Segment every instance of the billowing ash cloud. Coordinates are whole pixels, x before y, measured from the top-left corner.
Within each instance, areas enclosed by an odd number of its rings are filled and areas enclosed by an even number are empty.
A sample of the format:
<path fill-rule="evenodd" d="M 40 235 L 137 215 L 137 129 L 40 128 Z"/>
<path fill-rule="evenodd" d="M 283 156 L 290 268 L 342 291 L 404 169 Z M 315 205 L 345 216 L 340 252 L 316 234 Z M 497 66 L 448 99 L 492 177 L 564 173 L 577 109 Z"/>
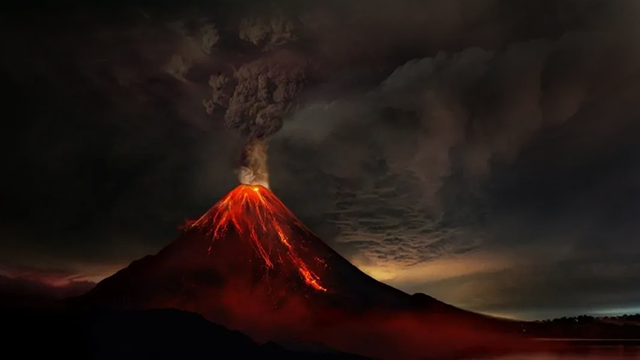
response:
<path fill-rule="evenodd" d="M 203 101 L 207 112 L 213 114 L 218 107 L 223 108 L 225 124 L 229 127 L 237 129 L 247 138 L 266 139 L 279 131 L 282 126 L 282 120 L 292 106 L 297 94 L 302 90 L 305 80 L 306 59 L 299 54 L 287 51 L 280 51 L 241 65 L 238 69 L 231 68 L 229 74 L 219 73 L 211 76 L 209 83 L 212 89 L 212 98 Z"/>
<path fill-rule="evenodd" d="M 569 121 L 584 122 L 590 106 L 599 101 L 602 94 L 619 89 L 630 75 L 638 71 L 637 61 L 640 57 L 640 49 L 635 43 L 615 41 L 635 30 L 623 27 L 564 34 L 560 39 L 540 39 L 512 44 L 503 51 L 492 51 L 474 47 L 452 54 L 441 52 L 434 56 L 412 60 L 399 67 L 377 86 L 357 95 L 322 103 L 311 103 L 293 115 L 283 131 L 282 138 L 302 146 L 320 146 L 335 156 L 325 154 L 324 170 L 339 176 L 350 176 L 350 171 L 359 171 L 376 157 L 382 158 L 391 172 L 411 171 L 422 183 L 421 193 L 441 212 L 443 188 L 451 177 L 459 173 L 467 190 L 474 192 L 491 177 L 494 164 L 512 164 L 523 151 L 545 131 L 560 127 Z M 622 119 L 609 121 L 627 122 Z"/>
<path fill-rule="evenodd" d="M 211 98 L 202 100 L 208 114 L 224 113 L 225 126 L 238 130 L 247 140 L 241 159 L 240 179 L 242 183 L 268 185 L 267 156 L 267 139 L 280 130 L 282 126 L 283 119 L 293 107 L 297 96 L 303 88 L 306 78 L 307 59 L 300 53 L 278 47 L 295 40 L 292 22 L 280 17 L 268 18 L 243 18 L 240 25 L 239 38 L 260 47 L 262 52 L 257 58 L 241 64 L 231 63 L 223 70 L 211 76 L 209 82 L 212 92 Z"/>
<path fill-rule="evenodd" d="M 500 50 L 474 47 L 417 58 L 400 66 L 375 86 L 328 101 L 312 99 L 286 122 L 271 150 L 302 153 L 314 160 L 284 160 L 271 166 L 279 168 L 274 175 L 292 168 L 297 179 L 304 168 L 322 189 L 315 192 L 317 199 L 307 202 L 324 207 L 324 216 L 331 224 L 318 224 L 319 232 L 335 236 L 337 246 L 359 265 L 388 280 L 407 289 L 426 291 L 453 302 L 466 298 L 464 305 L 479 310 L 495 299 L 483 298 L 479 286 L 459 297 L 451 296 L 467 274 L 442 274 L 448 271 L 429 267 L 444 277 L 451 276 L 450 288 L 430 283 L 424 265 L 441 260 L 445 270 L 449 260 L 474 258 L 479 251 L 494 251 L 506 260 L 502 268 L 483 270 L 496 288 L 496 297 L 505 297 L 503 275 L 521 279 L 532 276 L 528 269 L 539 267 L 554 269 L 589 267 L 595 257 L 606 255 L 619 268 L 631 268 L 626 252 L 640 253 L 640 248 L 632 242 L 640 228 L 624 220 L 637 211 L 637 187 L 629 182 L 638 180 L 639 168 L 632 158 L 640 153 L 637 141 L 640 131 L 636 120 L 640 110 L 631 99 L 640 96 L 637 75 L 640 69 L 639 27 L 620 19 L 638 13 L 634 6 L 605 6 L 601 17 L 561 36 L 514 42 Z M 568 302 L 542 283 L 529 279 L 538 292 L 563 304 Z M 624 287 L 620 283 L 615 302 L 624 303 Z M 558 279 L 558 283 L 571 287 L 570 280 Z M 293 180 L 283 186 L 294 189 Z M 615 259 L 627 259 L 623 265 Z"/>

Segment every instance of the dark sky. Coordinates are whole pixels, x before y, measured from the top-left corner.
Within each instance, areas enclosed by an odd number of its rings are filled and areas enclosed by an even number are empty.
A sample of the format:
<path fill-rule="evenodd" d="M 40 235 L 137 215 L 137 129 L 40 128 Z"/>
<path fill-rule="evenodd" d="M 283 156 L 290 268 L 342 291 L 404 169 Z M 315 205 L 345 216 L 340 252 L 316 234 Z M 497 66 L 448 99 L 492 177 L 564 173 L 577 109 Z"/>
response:
<path fill-rule="evenodd" d="M 640 8 L 634 0 L 492 0 L 279 2 L 269 8 L 262 2 L 165 2 L 165 6 L 97 4 L 46 9 L 19 9 L 3 14 L 1 35 L 4 51 L 0 64 L 3 106 L 0 242 L 0 275 L 61 286 L 99 280 L 139 257 L 158 251 L 175 237 L 179 223 L 198 216 L 238 183 L 235 170 L 242 139 L 237 131 L 226 128 L 218 115 L 208 116 L 201 101 L 210 96 L 209 77 L 219 67 L 263 56 L 261 49 L 239 37 L 241 18 L 278 15 L 293 21 L 298 38 L 293 45 L 316 66 L 295 110 L 285 118 L 282 130 L 273 137 L 269 148 L 272 190 L 317 234 L 368 274 L 408 292 L 424 292 L 449 303 L 476 311 L 522 318 L 546 318 L 566 315 L 640 312 L 640 101 Z M 205 37 L 214 28 L 218 41 L 208 48 Z"/>

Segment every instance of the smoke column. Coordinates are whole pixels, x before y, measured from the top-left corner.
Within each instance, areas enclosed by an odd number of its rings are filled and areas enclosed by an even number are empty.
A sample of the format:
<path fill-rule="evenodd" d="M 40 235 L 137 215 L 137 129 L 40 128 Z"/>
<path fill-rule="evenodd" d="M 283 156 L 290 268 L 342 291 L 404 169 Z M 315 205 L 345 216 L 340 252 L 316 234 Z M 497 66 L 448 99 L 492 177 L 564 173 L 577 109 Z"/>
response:
<path fill-rule="evenodd" d="M 241 158 L 239 177 L 240 183 L 260 185 L 268 188 L 267 145 L 268 139 L 282 128 L 284 118 L 295 105 L 297 95 L 303 89 L 306 77 L 307 60 L 302 54 L 287 50 L 269 49 L 261 57 L 235 67 L 231 66 L 224 72 L 212 75 L 209 83 L 212 88 L 212 97 L 202 103 L 211 115 L 217 108 L 224 109 L 224 119 L 226 127 L 238 130 L 246 139 Z"/>
<path fill-rule="evenodd" d="M 251 16 L 241 19 L 238 25 L 238 38 L 247 42 L 246 46 L 255 48 L 252 56 L 232 56 L 232 61 L 227 62 L 211 74 L 209 81 L 211 95 L 202 102 L 207 113 L 216 118 L 223 113 L 225 126 L 238 131 L 245 139 L 245 145 L 241 155 L 241 163 L 239 169 L 239 181 L 244 184 L 257 184 L 268 187 L 267 140 L 282 128 L 283 120 L 295 106 L 298 94 L 302 91 L 306 82 L 309 62 L 304 53 L 292 44 L 299 39 L 298 30 L 300 24 L 295 17 L 286 16 L 280 11 L 274 9 L 263 16 Z"/>
<path fill-rule="evenodd" d="M 262 139 L 249 139 L 245 144 L 242 155 L 242 164 L 239 173 L 239 180 L 242 184 L 259 185 L 269 188 L 269 181 L 267 159 L 267 141 Z"/>

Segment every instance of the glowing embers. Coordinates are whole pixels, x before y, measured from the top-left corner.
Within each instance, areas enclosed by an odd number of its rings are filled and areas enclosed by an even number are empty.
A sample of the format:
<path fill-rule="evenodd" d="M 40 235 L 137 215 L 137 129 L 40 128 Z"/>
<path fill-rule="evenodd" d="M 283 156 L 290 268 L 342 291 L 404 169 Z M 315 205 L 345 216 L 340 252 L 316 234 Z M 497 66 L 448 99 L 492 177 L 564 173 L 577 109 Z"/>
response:
<path fill-rule="evenodd" d="M 199 219 L 188 224 L 187 228 L 198 228 L 213 237 L 214 241 L 223 237 L 232 226 L 239 236 L 249 241 L 256 253 L 264 262 L 265 266 L 269 269 L 274 269 L 274 261 L 284 265 L 287 261 L 294 266 L 302 279 L 307 285 L 316 290 L 326 292 L 326 288 L 322 286 L 319 276 L 311 269 L 299 255 L 295 242 L 290 239 L 286 230 L 293 226 L 305 229 L 299 221 L 271 191 L 259 185 L 240 185 L 224 197 L 212 208 Z M 263 241 L 272 241 L 272 239 L 278 242 L 277 247 L 268 247 L 270 251 L 266 249 Z M 318 261 L 324 265 L 322 261 L 314 257 Z"/>

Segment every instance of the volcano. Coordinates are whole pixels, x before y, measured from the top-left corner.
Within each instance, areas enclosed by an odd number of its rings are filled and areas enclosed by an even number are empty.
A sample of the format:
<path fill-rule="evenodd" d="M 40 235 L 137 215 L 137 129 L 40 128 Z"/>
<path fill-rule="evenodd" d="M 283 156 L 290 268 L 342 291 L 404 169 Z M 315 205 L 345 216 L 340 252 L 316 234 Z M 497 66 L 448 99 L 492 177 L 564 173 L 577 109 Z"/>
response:
<path fill-rule="evenodd" d="M 269 189 L 259 185 L 240 185 L 230 192 L 198 219 L 184 223 L 180 236 L 155 256 L 147 256 L 101 282 L 86 297 L 93 302 L 104 305 L 128 308 L 173 307 L 198 312 L 220 320 L 213 312 L 218 308 L 220 314 L 228 314 L 229 307 L 236 307 L 244 301 L 251 302 L 242 306 L 242 313 L 259 307 L 273 315 L 289 307 L 286 318 L 307 308 L 322 308 L 346 310 L 352 313 L 375 308 L 409 307 L 415 300 L 409 295 L 375 280 L 362 272 L 332 249 L 310 231 Z M 278 321 L 284 317 L 279 313 Z"/>
<path fill-rule="evenodd" d="M 181 227 L 182 233 L 175 241 L 154 256 L 147 256 L 101 282 L 89 295 L 94 300 L 118 306 L 131 307 L 173 306 L 181 308 L 208 298 L 213 302 L 221 298 L 220 292 L 250 295 L 252 299 L 260 298 L 273 310 L 277 310 L 292 298 L 301 298 L 306 302 L 357 309 L 384 306 L 408 306 L 411 302 L 411 296 L 377 281 L 362 272 L 332 249 L 316 236 L 268 189 L 259 185 L 240 185 L 230 192 L 196 221 L 188 221 Z"/>
<path fill-rule="evenodd" d="M 142 258 L 103 281 L 79 300 L 82 306 L 130 309 L 173 308 L 199 313 L 210 320 L 244 332 L 260 341 L 299 338 L 327 343 L 336 348 L 366 355 L 372 341 L 386 343 L 392 357 L 397 356 L 399 346 L 408 351 L 414 346 L 425 347 L 427 337 L 435 343 L 442 343 L 442 336 L 449 336 L 457 342 L 474 334 L 473 325 L 486 333 L 488 324 L 496 324 L 492 319 L 455 308 L 425 295 L 410 295 L 373 279 L 346 260 L 311 232 L 268 188 L 258 185 L 240 185 L 230 192 L 198 219 L 185 223 L 178 238 L 155 255 Z M 382 355 L 382 350 L 376 350 L 376 357 Z"/>

